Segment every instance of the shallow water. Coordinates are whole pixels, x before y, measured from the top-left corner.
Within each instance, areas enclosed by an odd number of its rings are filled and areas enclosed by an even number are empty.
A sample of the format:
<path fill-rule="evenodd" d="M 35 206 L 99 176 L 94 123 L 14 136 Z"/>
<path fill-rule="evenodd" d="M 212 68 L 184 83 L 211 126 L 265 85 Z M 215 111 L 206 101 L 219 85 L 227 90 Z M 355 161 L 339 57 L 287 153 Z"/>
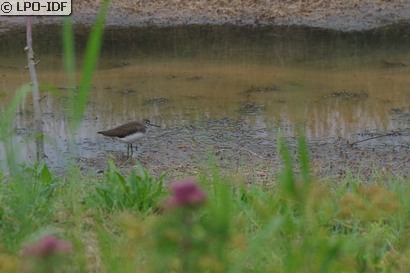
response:
<path fill-rule="evenodd" d="M 165 133 L 167 128 L 187 126 L 198 121 L 219 119 L 227 117 L 249 125 L 250 130 L 284 127 L 284 135 L 294 135 L 296 126 L 303 124 L 309 140 L 342 137 L 352 142 L 359 140 L 367 132 L 381 133 L 408 129 L 410 122 L 410 50 L 408 46 L 410 39 L 409 27 L 400 26 L 359 33 L 341 33 L 316 29 L 293 28 L 191 27 L 173 28 L 142 28 L 107 30 L 100 62 L 94 77 L 87 110 L 76 140 L 81 157 L 95 157 L 103 151 L 125 151 L 125 146 L 100 136 L 96 132 L 133 120 L 147 118 L 160 125 Z M 62 165 L 67 146 L 67 117 L 66 104 L 69 90 L 62 66 L 58 31 L 46 31 L 47 35 L 43 40 L 34 43 L 37 58 L 41 61 L 37 68 L 40 82 L 50 84 L 61 89 L 57 94 L 44 93 L 42 101 L 46 139 L 46 153 L 52 162 Z M 24 69 L 25 61 L 21 32 L 2 36 L 0 44 L 2 62 L 0 66 L 0 105 L 3 109 L 11 100 L 15 90 L 29 79 L 28 71 Z M 33 157 L 34 146 L 28 137 L 33 127 L 31 102 L 28 96 L 15 117 L 16 146 L 23 158 Z M 77 33 L 77 52 L 83 52 L 86 31 L 82 30 Z M 409 145 L 408 137 L 399 139 L 401 145 Z M 81 53 L 77 60 L 79 71 L 81 67 Z M 33 34 L 44 33 L 45 29 L 40 28 Z"/>

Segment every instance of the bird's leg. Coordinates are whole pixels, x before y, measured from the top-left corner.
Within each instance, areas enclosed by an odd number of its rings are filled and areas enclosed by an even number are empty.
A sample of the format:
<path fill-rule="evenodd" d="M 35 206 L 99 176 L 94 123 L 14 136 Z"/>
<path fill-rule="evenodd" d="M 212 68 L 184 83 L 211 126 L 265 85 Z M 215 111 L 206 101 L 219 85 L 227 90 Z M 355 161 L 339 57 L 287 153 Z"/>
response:
<path fill-rule="evenodd" d="M 130 148 L 130 144 L 127 144 L 127 157 L 129 157 L 129 155 L 130 151 L 129 153 Z"/>
<path fill-rule="evenodd" d="M 131 156 L 132 158 L 133 152 L 133 147 L 131 142 L 130 144 Z"/>

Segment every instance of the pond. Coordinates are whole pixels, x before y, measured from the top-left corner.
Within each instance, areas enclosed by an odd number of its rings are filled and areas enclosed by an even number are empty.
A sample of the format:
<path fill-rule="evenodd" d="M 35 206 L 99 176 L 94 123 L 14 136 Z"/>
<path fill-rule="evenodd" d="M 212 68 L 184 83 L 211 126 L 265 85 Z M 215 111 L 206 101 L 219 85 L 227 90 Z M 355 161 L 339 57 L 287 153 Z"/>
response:
<path fill-rule="evenodd" d="M 190 139 L 210 132 L 209 126 L 216 128 L 214 134 L 233 135 L 219 143 L 212 136 L 214 146 L 241 141 L 256 143 L 245 149 L 261 156 L 265 149 L 275 150 L 274 143 L 263 148 L 256 138 L 274 142 L 277 129 L 281 128 L 282 136 L 291 138 L 295 135 L 298 127 L 303 126 L 308 140 L 325 142 L 343 138 L 348 144 L 375 137 L 359 145 L 386 145 L 391 150 L 398 146 L 406 160 L 410 141 L 410 26 L 397 25 L 363 32 L 344 32 L 304 27 L 256 27 L 210 26 L 159 27 L 106 29 L 101 57 L 94 79 L 84 120 L 76 136 L 78 151 L 81 158 L 98 158 L 106 151 L 119 154 L 127 153 L 125 145 L 103 137 L 96 132 L 117 126 L 125 122 L 147 118 L 162 128 L 149 131 L 147 139 L 143 139 L 139 157 L 154 156 L 151 149 L 166 150 L 176 159 L 181 147 L 188 146 L 182 139 Z M 44 93 L 41 101 L 46 139 L 46 154 L 51 162 L 62 166 L 67 148 L 67 99 L 69 90 L 63 67 L 59 28 L 37 26 L 34 32 L 34 50 L 40 63 L 37 67 L 39 82 L 56 86 L 60 92 Z M 15 90 L 29 80 L 24 50 L 24 30 L 3 33 L 0 43 L 0 106 L 3 110 L 13 97 Z M 33 130 L 33 112 L 28 96 L 15 116 L 15 140 L 18 155 L 27 159 L 34 157 L 34 146 L 29 137 Z M 78 78 L 88 31 L 79 27 L 76 33 Z M 246 140 L 246 136 L 253 132 L 254 137 Z M 159 160 L 165 155 L 161 153 L 155 160 Z M 0 159 L 5 159 L 3 151 Z"/>

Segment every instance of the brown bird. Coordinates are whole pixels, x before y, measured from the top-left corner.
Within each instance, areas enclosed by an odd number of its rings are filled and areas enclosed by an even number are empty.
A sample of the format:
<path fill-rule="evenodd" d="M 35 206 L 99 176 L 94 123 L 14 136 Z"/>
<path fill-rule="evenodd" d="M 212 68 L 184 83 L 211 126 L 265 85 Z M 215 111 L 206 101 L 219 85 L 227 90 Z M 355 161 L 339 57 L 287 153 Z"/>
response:
<path fill-rule="evenodd" d="M 130 150 L 131 152 L 131 157 L 133 153 L 132 144 L 133 143 L 140 138 L 145 135 L 147 129 L 147 125 L 158 127 L 160 126 L 153 124 L 147 119 L 144 119 L 140 121 L 135 121 L 129 122 L 109 130 L 96 132 L 105 136 L 114 138 L 122 142 L 127 143 L 127 156 L 130 156 Z M 136 151 L 138 146 L 135 146 Z"/>

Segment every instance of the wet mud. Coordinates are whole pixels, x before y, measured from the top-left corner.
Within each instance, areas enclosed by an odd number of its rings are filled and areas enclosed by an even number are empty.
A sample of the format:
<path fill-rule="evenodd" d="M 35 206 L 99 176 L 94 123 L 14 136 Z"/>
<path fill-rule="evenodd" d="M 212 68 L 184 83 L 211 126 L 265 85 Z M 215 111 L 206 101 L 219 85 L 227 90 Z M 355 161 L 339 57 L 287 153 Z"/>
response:
<path fill-rule="evenodd" d="M 203 120 L 184 126 L 171 127 L 150 131 L 145 139 L 141 140 L 138 150 L 131 159 L 126 156 L 126 145 L 121 151 L 100 151 L 95 158 L 80 158 L 84 171 L 100 174 L 107 168 L 109 159 L 113 160 L 119 167 L 128 170 L 134 169 L 136 161 L 144 167 L 150 170 L 153 175 L 167 174 L 167 179 L 171 180 L 188 175 L 196 175 L 200 172 L 206 172 L 214 162 L 223 173 L 236 174 L 247 182 L 272 183 L 282 166 L 282 162 L 278 152 L 278 131 L 280 129 L 281 141 L 288 143 L 295 165 L 296 173 L 298 164 L 297 147 L 297 140 L 291 127 L 285 125 L 257 128 L 253 128 L 244 121 L 226 118 L 215 120 Z M 406 179 L 410 177 L 410 128 L 395 132 L 357 132 L 355 141 L 340 137 L 335 137 L 307 140 L 310 156 L 312 171 L 316 177 L 332 179 L 337 183 L 350 175 L 368 182 L 379 179 L 387 179 L 391 177 Z"/>

